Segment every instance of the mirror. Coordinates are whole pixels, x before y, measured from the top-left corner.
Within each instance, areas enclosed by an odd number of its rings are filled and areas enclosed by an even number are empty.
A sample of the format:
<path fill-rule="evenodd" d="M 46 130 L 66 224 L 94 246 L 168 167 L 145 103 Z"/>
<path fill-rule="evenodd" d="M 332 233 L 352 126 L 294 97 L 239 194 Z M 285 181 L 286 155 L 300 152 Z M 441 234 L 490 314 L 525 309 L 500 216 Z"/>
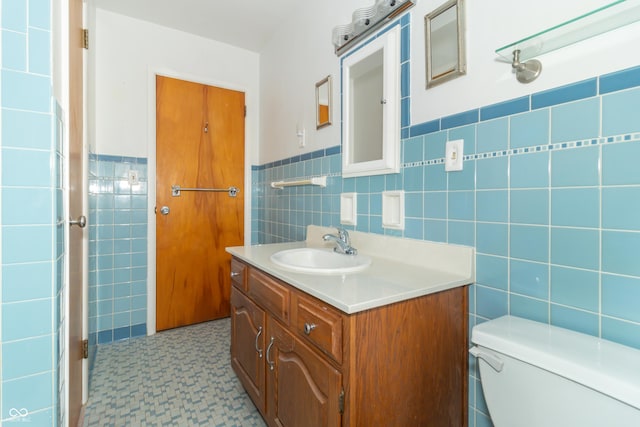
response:
<path fill-rule="evenodd" d="M 396 26 L 343 59 L 342 64 L 342 107 L 343 177 L 350 177 L 394 173 L 398 173 L 400 168 L 399 156 L 400 136 L 400 27 Z"/>
<path fill-rule="evenodd" d="M 332 80 L 330 75 L 317 83 L 316 84 L 316 125 L 317 129 L 330 125 L 331 125 L 331 100 L 332 86 L 331 84 Z"/>
<path fill-rule="evenodd" d="M 382 159 L 382 144 L 373 144 L 372 141 L 382 141 L 382 120 L 371 120 L 371 118 L 382 118 L 384 103 L 380 100 L 384 99 L 383 88 L 383 49 L 373 53 L 369 56 L 354 64 L 351 68 L 351 83 L 352 95 L 350 107 L 351 129 L 351 145 L 350 154 L 354 163 L 358 163 Z"/>
<path fill-rule="evenodd" d="M 427 89 L 457 77 L 466 73 L 466 59 L 464 33 L 464 0 L 451 0 L 425 16 L 426 75 L 426 85 Z"/>

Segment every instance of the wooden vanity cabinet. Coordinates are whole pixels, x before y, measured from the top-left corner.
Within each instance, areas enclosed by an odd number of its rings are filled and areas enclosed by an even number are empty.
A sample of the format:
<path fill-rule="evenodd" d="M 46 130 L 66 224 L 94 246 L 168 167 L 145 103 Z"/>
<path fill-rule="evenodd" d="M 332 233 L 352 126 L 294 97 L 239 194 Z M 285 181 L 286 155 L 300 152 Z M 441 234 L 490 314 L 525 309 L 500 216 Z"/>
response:
<path fill-rule="evenodd" d="M 291 427 L 340 426 L 400 426 L 458 427 L 467 425 L 467 288 L 460 287 L 364 311 L 349 315 L 253 267 L 234 259 L 231 269 L 243 269 L 242 280 L 232 280 L 232 336 L 231 351 L 232 367 L 269 426 Z"/>

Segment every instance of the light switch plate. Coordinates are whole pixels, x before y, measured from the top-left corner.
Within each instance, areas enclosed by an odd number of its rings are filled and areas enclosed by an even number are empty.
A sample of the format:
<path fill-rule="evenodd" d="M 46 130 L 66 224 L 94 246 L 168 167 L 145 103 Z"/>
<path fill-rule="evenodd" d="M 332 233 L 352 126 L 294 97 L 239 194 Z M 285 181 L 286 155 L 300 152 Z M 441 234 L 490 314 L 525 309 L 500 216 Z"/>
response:
<path fill-rule="evenodd" d="M 464 139 L 460 139 L 446 142 L 445 157 L 445 171 L 459 171 L 463 169 L 464 143 Z"/>
<path fill-rule="evenodd" d="M 127 176 L 129 185 L 133 186 L 139 184 L 139 175 L 137 170 L 129 170 Z"/>

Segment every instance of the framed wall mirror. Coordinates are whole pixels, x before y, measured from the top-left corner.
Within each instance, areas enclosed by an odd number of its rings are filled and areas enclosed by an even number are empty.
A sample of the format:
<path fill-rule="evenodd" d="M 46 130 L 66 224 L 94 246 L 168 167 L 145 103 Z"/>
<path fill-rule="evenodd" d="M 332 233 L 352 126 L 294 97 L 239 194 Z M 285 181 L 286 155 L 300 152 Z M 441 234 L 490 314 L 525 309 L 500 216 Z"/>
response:
<path fill-rule="evenodd" d="M 464 0 L 451 0 L 441 6 L 425 16 L 426 79 L 426 88 L 429 88 L 465 74 L 466 70 L 466 57 L 464 27 Z"/>
<path fill-rule="evenodd" d="M 344 58 L 342 64 L 342 141 L 343 177 L 348 177 L 398 173 L 400 168 L 400 27 L 396 26 Z"/>
<path fill-rule="evenodd" d="M 332 124 L 331 118 L 332 116 L 331 100 L 332 88 L 332 79 L 330 75 L 316 83 L 316 127 L 319 129 Z"/>

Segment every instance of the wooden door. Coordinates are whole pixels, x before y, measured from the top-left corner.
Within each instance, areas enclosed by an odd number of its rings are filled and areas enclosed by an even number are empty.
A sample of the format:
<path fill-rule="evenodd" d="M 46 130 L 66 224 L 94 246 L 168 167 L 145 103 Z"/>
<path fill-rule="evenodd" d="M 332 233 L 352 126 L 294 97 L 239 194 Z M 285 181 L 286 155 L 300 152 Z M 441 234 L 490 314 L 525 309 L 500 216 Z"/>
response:
<path fill-rule="evenodd" d="M 342 424 L 340 406 L 342 383 L 342 374 L 320 356 L 313 352 L 308 346 L 288 332 L 276 321 L 268 319 L 269 344 L 273 338 L 273 345 L 267 346 L 268 350 L 265 354 L 265 359 L 268 366 L 267 371 L 267 420 L 270 426 L 287 427 L 337 427 Z"/>
<path fill-rule="evenodd" d="M 248 298 L 232 287 L 231 294 L 231 365 L 254 403 L 261 413 L 264 413 L 265 403 L 264 355 L 265 349 L 265 312 Z"/>
<path fill-rule="evenodd" d="M 69 140 L 69 170 L 69 214 L 74 220 L 84 214 L 83 201 L 85 190 L 83 168 L 83 61 L 82 32 L 82 0 L 71 0 L 69 4 L 69 110 L 68 118 Z M 81 343 L 83 339 L 83 267 L 84 263 L 83 238 L 86 228 L 78 226 L 70 226 L 68 254 L 69 260 L 69 274 L 68 293 L 69 315 L 66 321 L 69 325 L 68 348 L 69 353 L 68 358 L 68 423 L 73 426 L 77 425 L 82 406 L 83 368 L 83 355 Z"/>
<path fill-rule="evenodd" d="M 158 76 L 156 80 L 156 315 L 156 330 L 162 330 L 230 316 L 230 254 L 226 253 L 225 247 L 244 244 L 244 93 L 165 77 Z M 227 192 L 181 190 L 179 197 L 171 194 L 174 185 L 184 188 L 207 189 L 226 189 L 235 186 L 239 191 L 234 198 Z"/>

